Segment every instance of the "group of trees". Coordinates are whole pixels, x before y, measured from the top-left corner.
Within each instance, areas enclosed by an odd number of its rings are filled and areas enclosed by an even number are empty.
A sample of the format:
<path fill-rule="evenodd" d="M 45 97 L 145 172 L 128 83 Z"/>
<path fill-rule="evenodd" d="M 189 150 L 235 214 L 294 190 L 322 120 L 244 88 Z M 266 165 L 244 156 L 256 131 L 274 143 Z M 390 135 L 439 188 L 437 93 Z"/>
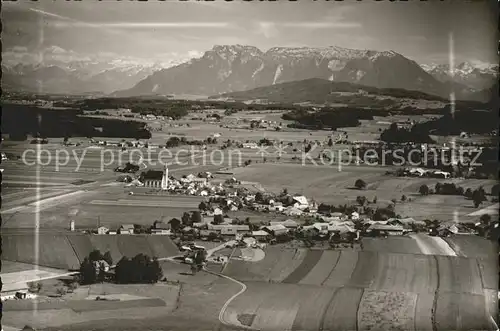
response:
<path fill-rule="evenodd" d="M 102 254 L 99 250 L 95 250 L 89 253 L 88 257 L 85 257 L 80 266 L 80 284 L 92 284 L 97 282 L 101 282 L 105 280 L 107 275 L 106 274 L 105 265 L 100 261 L 105 261 L 110 267 L 113 263 L 113 260 L 109 251 L 104 254 Z"/>
<path fill-rule="evenodd" d="M 356 108 L 347 107 L 333 110 L 328 108 L 324 108 L 315 112 L 311 112 L 305 109 L 298 109 L 282 115 L 282 119 L 287 120 L 291 120 L 296 123 L 287 126 L 292 127 L 313 129 L 317 129 L 321 130 L 326 128 L 334 130 L 343 127 L 355 127 L 361 124 L 359 120 L 364 119 L 369 120 L 373 119 L 373 115 L 378 114 L 378 111 Z"/>
<path fill-rule="evenodd" d="M 155 283 L 159 281 L 163 278 L 163 272 L 158 260 L 155 258 L 151 258 L 144 254 L 139 254 L 131 259 L 127 257 L 123 257 L 117 264 L 115 270 L 115 281 L 120 284 L 141 283 Z"/>
<path fill-rule="evenodd" d="M 145 127 L 145 123 L 131 120 L 127 121 L 119 119 L 115 119 L 88 117 L 81 116 L 81 111 L 69 109 L 61 110 L 43 109 L 32 106 L 20 105 L 10 105 L 3 105 L 2 120 L 2 132 L 8 134 L 15 140 L 25 140 L 28 135 L 46 137 L 55 137 L 59 138 L 75 136 L 92 137 L 96 136 L 103 137 L 121 137 L 143 139 L 147 139 L 151 138 L 151 133 Z"/>
<path fill-rule="evenodd" d="M 463 188 L 452 183 L 436 183 L 434 190 L 424 184 L 419 187 L 419 193 L 422 195 L 436 194 L 451 195 L 460 195 L 472 200 L 476 209 L 485 201 L 487 202 L 486 193 L 483 187 L 480 187 L 474 190 L 468 188 L 465 191 Z"/>
<path fill-rule="evenodd" d="M 435 143 L 435 141 L 429 136 L 428 132 L 419 129 L 414 126 L 408 130 L 404 128 L 398 128 L 397 124 L 393 123 L 390 127 L 382 132 L 380 136 L 380 140 L 382 141 L 394 143 L 404 143 L 408 142 L 421 143 Z"/>

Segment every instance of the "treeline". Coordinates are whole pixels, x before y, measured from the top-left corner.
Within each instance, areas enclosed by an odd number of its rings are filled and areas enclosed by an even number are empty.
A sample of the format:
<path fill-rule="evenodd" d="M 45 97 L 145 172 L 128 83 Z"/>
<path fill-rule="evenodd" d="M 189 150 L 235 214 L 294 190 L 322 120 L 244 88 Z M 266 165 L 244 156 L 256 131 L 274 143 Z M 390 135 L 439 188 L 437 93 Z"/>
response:
<path fill-rule="evenodd" d="M 384 113 L 378 110 L 371 110 L 345 107 L 337 109 L 325 108 L 313 112 L 302 109 L 296 110 L 282 115 L 282 120 L 289 120 L 297 122 L 290 127 L 293 127 L 315 129 L 335 129 L 345 127 L 353 127 L 358 126 L 361 124 L 359 120 L 372 120 L 373 116 L 377 116 Z"/>
<path fill-rule="evenodd" d="M 385 142 L 396 143 L 404 143 L 408 142 L 421 143 L 435 143 L 435 141 L 429 136 L 428 131 L 423 130 L 419 127 L 415 126 L 408 130 L 404 128 L 398 128 L 395 122 L 390 127 L 382 132 L 380 136 L 380 140 Z"/>
<path fill-rule="evenodd" d="M 429 132 L 435 135 L 458 135 L 462 132 L 481 134 L 489 134 L 494 130 L 498 130 L 498 110 L 494 111 L 488 110 L 460 110 L 462 111 L 457 111 L 452 115 L 450 111 L 446 112 L 444 116 L 438 119 L 422 123 L 415 125 L 415 130 L 419 132 Z"/>
<path fill-rule="evenodd" d="M 78 116 L 83 112 L 76 110 L 64 109 L 66 110 L 42 109 L 34 106 L 16 105 L 9 104 L 3 107 L 2 122 L 1 124 L 2 132 L 10 135 L 11 139 L 18 140 L 26 140 L 28 134 L 37 137 L 49 138 L 70 137 L 74 136 L 81 137 L 116 137 L 146 139 L 151 138 L 151 134 L 145 127 L 144 123 L 136 121 L 125 121 L 118 119 L 109 119 Z"/>

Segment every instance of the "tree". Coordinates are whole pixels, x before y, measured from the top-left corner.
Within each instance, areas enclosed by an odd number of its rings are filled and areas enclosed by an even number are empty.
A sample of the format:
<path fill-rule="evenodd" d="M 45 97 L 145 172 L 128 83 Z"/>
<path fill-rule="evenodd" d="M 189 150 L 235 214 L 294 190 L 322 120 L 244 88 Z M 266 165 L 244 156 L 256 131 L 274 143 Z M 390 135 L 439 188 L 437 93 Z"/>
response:
<path fill-rule="evenodd" d="M 421 185 L 419 189 L 419 193 L 424 196 L 429 194 L 429 187 L 427 185 L 423 184 L 424 185 Z"/>
<path fill-rule="evenodd" d="M 182 225 L 187 226 L 191 226 L 192 224 L 191 217 L 189 213 L 188 212 L 184 212 L 181 221 L 182 219 Z"/>
<path fill-rule="evenodd" d="M 169 222 L 170 225 L 173 231 L 175 232 L 179 230 L 181 225 L 181 221 L 180 220 L 176 218 L 172 218 Z"/>
<path fill-rule="evenodd" d="M 103 256 L 103 260 L 107 262 L 110 266 L 113 265 L 113 261 L 110 251 L 107 251 Z"/>
<path fill-rule="evenodd" d="M 85 285 L 88 284 L 94 284 L 96 280 L 96 270 L 93 261 L 92 261 L 87 257 L 85 257 L 80 266 L 80 280 L 81 284 Z"/>
<path fill-rule="evenodd" d="M 405 202 L 407 199 L 406 195 L 402 195 L 401 200 L 403 202 Z"/>
<path fill-rule="evenodd" d="M 333 144 L 332 138 L 329 138 L 327 145 L 330 147 L 334 145 Z"/>
<path fill-rule="evenodd" d="M 152 261 L 150 267 L 149 277 L 148 277 L 151 283 L 155 283 L 162 279 L 163 277 L 163 271 L 161 267 L 157 258 L 155 256 Z"/>
<path fill-rule="evenodd" d="M 214 217 L 213 224 L 216 225 L 223 223 L 223 219 L 222 215 L 215 215 Z"/>
<path fill-rule="evenodd" d="M 472 192 L 471 188 L 467 188 L 464 194 L 465 197 L 471 199 L 472 199 L 473 191 Z"/>
<path fill-rule="evenodd" d="M 200 203 L 198 207 L 199 210 L 205 211 L 209 208 L 208 207 L 205 201 L 204 201 L 200 202 Z"/>
<path fill-rule="evenodd" d="M 436 183 L 435 185 L 435 189 L 434 189 L 436 194 L 440 194 L 441 193 L 441 189 L 442 187 L 441 183 Z"/>
<path fill-rule="evenodd" d="M 357 196 L 356 201 L 360 206 L 364 206 L 367 201 L 366 197 L 364 196 Z"/>
<path fill-rule="evenodd" d="M 103 259 L 103 257 L 102 253 L 98 250 L 93 250 L 89 255 L 89 257 L 88 257 L 91 262 L 98 261 Z"/>
<path fill-rule="evenodd" d="M 258 202 L 262 202 L 263 200 L 263 194 L 261 192 L 257 192 L 255 196 L 255 200 Z"/>
<path fill-rule="evenodd" d="M 376 195 L 373 199 L 373 204 L 376 204 L 377 202 L 377 197 Z"/>
<path fill-rule="evenodd" d="M 481 224 L 485 225 L 489 225 L 491 221 L 491 216 L 488 214 L 483 214 L 482 216 L 481 214 L 480 220 Z"/>
<path fill-rule="evenodd" d="M 391 198 L 391 202 L 394 204 L 392 205 L 396 205 L 397 200 L 393 198 L 392 200 Z"/>
<path fill-rule="evenodd" d="M 484 200 L 483 201 L 483 196 L 480 190 L 474 190 L 472 196 L 472 198 L 475 208 L 477 208 L 481 205 Z"/>
<path fill-rule="evenodd" d="M 198 223 L 202 222 L 203 218 L 202 220 L 202 216 L 200 212 L 200 211 L 197 210 L 192 212 L 191 219 L 193 223 Z"/>
<path fill-rule="evenodd" d="M 358 189 L 365 189 L 366 187 L 366 183 L 361 179 L 357 179 L 355 182 L 354 186 Z"/>

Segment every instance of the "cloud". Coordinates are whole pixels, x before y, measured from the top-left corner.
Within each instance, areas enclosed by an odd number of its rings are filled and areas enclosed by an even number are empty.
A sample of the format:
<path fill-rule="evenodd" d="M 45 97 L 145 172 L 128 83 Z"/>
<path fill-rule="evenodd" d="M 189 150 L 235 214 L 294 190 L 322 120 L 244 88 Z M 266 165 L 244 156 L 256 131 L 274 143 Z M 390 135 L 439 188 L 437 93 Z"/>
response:
<path fill-rule="evenodd" d="M 197 58 L 203 56 L 204 52 L 202 52 L 195 50 L 191 50 L 189 51 L 188 52 L 188 56 L 191 58 Z"/>
<path fill-rule="evenodd" d="M 270 22 L 258 22 L 258 33 L 262 34 L 266 38 L 271 38 L 276 36 L 280 33 L 279 32 L 276 26 L 276 23 Z"/>

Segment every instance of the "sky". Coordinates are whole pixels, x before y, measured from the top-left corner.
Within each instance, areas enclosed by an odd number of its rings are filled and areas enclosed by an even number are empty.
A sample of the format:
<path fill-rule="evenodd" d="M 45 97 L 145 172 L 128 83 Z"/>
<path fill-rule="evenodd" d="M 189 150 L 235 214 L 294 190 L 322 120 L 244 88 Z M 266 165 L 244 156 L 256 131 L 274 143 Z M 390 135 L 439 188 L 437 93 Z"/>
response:
<path fill-rule="evenodd" d="M 264 51 L 276 46 L 309 47 L 338 46 L 357 49 L 392 50 L 420 63 L 448 63 L 449 39 L 452 34 L 454 42 L 455 61 L 477 61 L 498 63 L 497 10 L 496 1 L 481 0 L 471 1 L 460 0 L 430 1 L 424 2 L 413 0 L 406 2 L 347 1 L 342 2 L 303 0 L 292 2 L 281 0 L 271 2 L 234 0 L 188 1 L 169 0 L 163 1 L 152 0 L 148 2 L 107 0 L 59 1 L 42 0 L 37 2 L 19 1 L 14 3 L 2 2 L 2 30 L 3 51 L 35 53 L 50 47 L 66 50 L 72 54 L 98 54 L 120 58 L 137 58 L 155 60 L 181 59 L 200 56 L 215 45 L 228 44 L 253 45 Z"/>

